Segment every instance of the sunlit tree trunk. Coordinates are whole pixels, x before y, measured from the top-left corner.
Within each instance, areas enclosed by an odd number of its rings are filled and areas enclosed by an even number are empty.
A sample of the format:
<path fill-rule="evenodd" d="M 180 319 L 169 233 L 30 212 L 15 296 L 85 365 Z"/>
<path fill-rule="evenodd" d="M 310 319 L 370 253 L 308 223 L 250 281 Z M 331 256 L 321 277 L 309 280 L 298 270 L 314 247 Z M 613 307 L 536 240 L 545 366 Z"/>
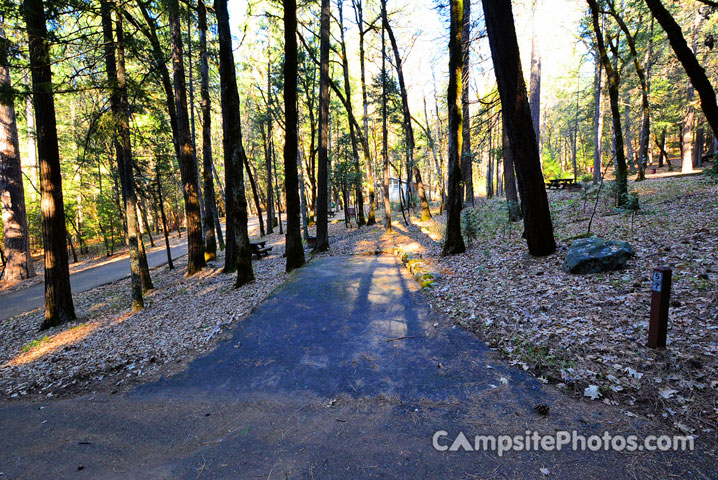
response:
<path fill-rule="evenodd" d="M 470 59 L 471 37 L 471 0 L 464 0 L 463 5 L 462 55 L 463 56 L 462 87 L 461 95 L 463 120 L 462 129 L 461 167 L 463 179 L 464 202 L 474 204 L 473 173 L 473 155 L 471 145 L 471 128 L 469 95 L 470 89 Z"/>
<path fill-rule="evenodd" d="M 519 52 L 511 4 L 510 0 L 483 0 L 485 18 L 491 53 L 510 145 L 515 161 L 515 167 L 519 190 L 523 204 L 524 224 L 529 253 L 536 256 L 550 255 L 556 248 L 550 212 L 540 163 L 538 145 L 532 125 L 531 112 L 520 62 Z"/>
<path fill-rule="evenodd" d="M 33 101 L 36 119 L 38 155 L 40 168 L 41 190 L 41 206 L 43 230 L 45 277 L 45 311 L 42 329 L 53 327 L 76 319 L 69 276 L 61 171 L 52 83 L 51 63 L 43 0 L 25 0 L 23 9 L 27 30 L 33 89 Z"/>
<path fill-rule="evenodd" d="M 236 288 L 254 280 L 251 258 L 252 254 L 249 242 L 247 223 L 247 207 L 243 174 L 243 158 L 245 154 L 242 140 L 240 112 L 231 34 L 226 0 L 215 0 L 214 4 L 218 26 L 220 82 L 223 129 L 223 140 L 225 163 L 225 181 L 227 220 L 227 244 L 225 272 L 237 271 Z"/>
<path fill-rule="evenodd" d="M 449 81 L 447 99 L 449 114 L 448 159 L 448 193 L 446 237 L 441 255 L 448 255 L 461 253 L 465 251 L 465 246 L 461 231 L 462 192 L 461 186 L 462 178 L 461 166 L 462 138 L 461 134 L 462 130 L 463 116 L 460 95 L 462 91 L 462 81 L 463 59 L 462 51 L 463 9 L 463 0 L 450 0 L 449 71 Z"/>
<path fill-rule="evenodd" d="M 177 112 L 177 126 L 182 166 L 181 171 L 183 192 L 187 222 L 188 252 L 188 264 L 187 271 L 190 276 L 199 272 L 206 264 L 204 255 L 198 185 L 197 168 L 194 156 L 194 149 L 191 138 L 187 102 L 182 40 L 178 0 L 168 0 L 168 4 L 174 83 L 174 99 Z"/>
<path fill-rule="evenodd" d="M 0 26 L 0 206 L 2 210 L 2 217 L 4 244 L 4 278 L 6 282 L 12 283 L 35 276 L 31 257 L 25 198 L 21 167 L 18 132 L 14 104 L 14 93 L 11 82 L 8 58 L 9 42 Z"/>
<path fill-rule="evenodd" d="M 392 232 L 391 217 L 390 191 L 389 189 L 390 178 L 389 169 L 388 146 L 387 111 L 387 87 L 386 82 L 387 78 L 386 61 L 386 56 L 385 25 L 382 21 L 381 53 L 382 59 L 381 67 L 382 89 L 381 99 L 382 105 L 382 153 L 384 173 L 383 192 L 383 198 L 385 210 L 385 231 Z M 386 0 L 381 0 L 381 15 L 384 19 L 386 15 Z M 401 180 L 399 175 L 399 193 L 401 197 Z"/>

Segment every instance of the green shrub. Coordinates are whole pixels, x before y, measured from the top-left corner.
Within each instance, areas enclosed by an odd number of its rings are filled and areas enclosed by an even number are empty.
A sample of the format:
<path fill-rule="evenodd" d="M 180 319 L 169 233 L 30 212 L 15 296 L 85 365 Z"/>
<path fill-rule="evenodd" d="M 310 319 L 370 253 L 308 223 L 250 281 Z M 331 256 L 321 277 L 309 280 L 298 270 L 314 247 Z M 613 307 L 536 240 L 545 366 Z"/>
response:
<path fill-rule="evenodd" d="M 477 238 L 481 229 L 481 218 L 478 210 L 473 208 L 466 208 L 462 211 L 461 224 L 462 234 L 467 245 L 470 246 Z"/>

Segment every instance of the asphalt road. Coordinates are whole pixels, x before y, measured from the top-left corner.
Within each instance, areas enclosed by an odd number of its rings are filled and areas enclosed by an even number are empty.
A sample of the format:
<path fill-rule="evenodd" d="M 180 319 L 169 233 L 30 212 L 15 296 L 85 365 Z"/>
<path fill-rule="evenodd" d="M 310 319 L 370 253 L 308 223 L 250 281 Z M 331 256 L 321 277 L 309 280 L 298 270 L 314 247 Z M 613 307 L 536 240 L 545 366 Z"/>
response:
<path fill-rule="evenodd" d="M 78 293 L 128 277 L 130 273 L 129 257 L 125 256 L 69 275 L 73 294 Z M 44 302 L 44 284 L 40 283 L 29 287 L 6 294 L 0 295 L 0 321 L 42 306 Z M 147 251 L 148 264 L 151 269 L 168 263 L 163 237 L 159 236 L 156 240 L 156 247 Z M 173 260 L 187 254 L 187 239 L 185 233 L 180 240 L 176 236 L 176 232 L 172 232 L 170 240 L 171 250 Z M 251 217 L 248 222 L 248 226 L 250 235 L 257 235 L 258 227 L 258 217 Z"/>
<path fill-rule="evenodd" d="M 109 262 L 69 275 L 73 293 L 81 292 L 128 277 L 130 273 L 129 258 L 125 256 Z M 44 282 L 6 294 L 0 295 L 0 321 L 42 306 L 44 302 Z M 167 263 L 167 255 L 164 246 L 164 239 L 159 237 L 156 244 L 161 245 L 147 252 L 148 265 L 152 268 L 163 265 Z M 185 234 L 182 239 L 172 238 L 171 243 L 172 258 L 175 259 L 187 253 L 187 240 Z"/>
<path fill-rule="evenodd" d="M 10 402 L 0 406 L 0 470 L 4 478 L 201 479 L 357 479 L 582 478 L 712 478 L 715 464 L 702 453 L 633 453 L 602 451 L 512 451 L 500 456 L 494 451 L 438 451 L 431 446 L 436 431 L 446 431 L 437 444 L 447 446 L 463 431 L 473 446 L 475 435 L 523 435 L 530 429 L 549 435 L 561 429 L 588 436 L 604 433 L 655 434 L 659 431 L 643 418 L 630 418 L 599 402 L 578 402 L 546 386 L 522 370 L 511 367 L 468 332 L 449 323 L 428 306 L 417 285 L 393 256 L 320 257 L 290 276 L 288 281 L 222 338 L 215 350 L 194 360 L 185 371 L 121 394 L 101 394 L 57 401 Z M 542 417 L 533 410 L 538 403 L 550 405 L 550 414 Z"/>

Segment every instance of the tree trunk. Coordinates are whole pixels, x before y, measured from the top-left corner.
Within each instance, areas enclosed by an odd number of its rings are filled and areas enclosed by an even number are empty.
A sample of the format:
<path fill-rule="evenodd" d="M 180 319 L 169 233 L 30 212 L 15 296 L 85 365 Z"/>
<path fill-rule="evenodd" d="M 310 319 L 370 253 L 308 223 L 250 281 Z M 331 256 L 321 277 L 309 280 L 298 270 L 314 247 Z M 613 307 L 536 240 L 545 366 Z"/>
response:
<path fill-rule="evenodd" d="M 214 4 L 218 26 L 220 82 L 224 140 L 226 205 L 227 211 L 227 246 L 225 272 L 237 271 L 236 288 L 254 280 L 247 224 L 247 207 L 242 166 L 245 155 L 242 138 L 240 112 L 231 34 L 226 0 L 215 0 Z"/>
<path fill-rule="evenodd" d="M 276 210 L 278 223 L 279 227 L 280 235 L 284 234 L 282 223 L 281 214 L 282 207 L 281 202 L 281 196 L 280 192 L 279 181 L 277 171 L 276 153 L 275 152 L 274 144 L 272 141 L 271 154 L 273 164 L 274 182 L 274 186 L 276 198 Z"/>
<path fill-rule="evenodd" d="M 29 94 L 25 96 L 25 106 L 27 135 L 27 151 L 28 155 L 27 160 L 27 164 L 32 166 L 33 170 L 33 174 L 32 178 L 39 184 L 39 167 L 37 155 L 36 134 L 34 112 L 32 100 L 32 95 Z M 27 90 L 31 92 L 32 86 L 27 77 L 27 73 L 25 73 L 25 82 L 27 84 Z"/>
<path fill-rule="evenodd" d="M 178 0 L 169 0 L 168 4 L 174 83 L 174 99 L 177 112 L 177 125 L 181 156 L 181 173 L 186 216 L 187 220 L 188 254 L 188 263 L 187 270 L 189 276 L 197 273 L 206 265 L 204 251 L 199 203 L 199 196 L 197 170 L 190 130 L 186 93 L 185 73 L 183 59 L 182 40 Z"/>
<path fill-rule="evenodd" d="M 448 193 L 446 237 L 442 252 L 443 256 L 461 253 L 465 251 L 465 246 L 461 230 L 462 192 L 461 186 L 462 178 L 461 164 L 463 115 L 460 96 L 462 89 L 463 68 L 462 41 L 462 32 L 464 24 L 462 0 L 450 0 L 449 71 L 449 82 L 447 96 L 449 114 L 448 160 Z"/>
<path fill-rule="evenodd" d="M 284 156 L 286 208 L 287 215 L 286 252 L 286 271 L 289 272 L 302 266 L 305 262 L 304 250 L 301 237 L 300 224 L 300 215 L 299 182 L 297 166 L 298 154 L 298 134 L 297 88 L 298 52 L 296 34 L 297 25 L 296 10 L 296 0 L 284 0 L 284 25 L 285 47 L 284 82 L 285 135 Z"/>
<path fill-rule="evenodd" d="M 518 197 L 516 183 L 514 167 L 515 160 L 511 149 L 505 119 L 503 122 L 503 146 L 504 168 L 504 188 L 506 193 L 509 221 L 514 223 L 522 219 L 521 208 Z"/>
<path fill-rule="evenodd" d="M 245 154 L 243 161 L 247 174 L 252 192 L 257 214 L 260 230 L 260 236 L 263 237 L 266 235 L 265 230 L 264 221 L 262 217 L 262 212 L 260 204 L 260 197 L 254 177 L 251 171 L 248 159 Z"/>
<path fill-rule="evenodd" d="M 624 99 L 624 118 L 625 140 L 627 155 L 627 160 L 629 172 L 633 173 L 635 169 L 634 164 L 634 156 L 632 136 L 631 105 L 631 100 L 628 92 L 625 92 Z"/>
<path fill-rule="evenodd" d="M 360 208 L 357 210 L 357 226 L 360 227 L 366 223 L 364 216 L 363 206 L 364 202 L 363 196 L 362 179 L 358 149 L 358 143 L 354 123 L 349 121 L 349 129 L 352 151 L 352 162 L 354 170 L 354 176 L 355 194 Z M 344 86 L 348 116 L 353 116 L 351 97 L 351 92 L 348 61 L 344 31 L 343 0 L 337 1 L 340 31 L 340 40 L 344 78 Z"/>
<path fill-rule="evenodd" d="M 364 156 L 366 165 L 369 199 L 369 210 L 366 225 L 373 225 L 376 223 L 375 214 L 376 203 L 375 184 L 375 179 L 371 155 L 368 142 L 369 137 L 368 122 L 368 100 L 366 83 L 365 60 L 365 31 L 364 26 L 362 0 L 352 0 L 355 13 L 356 22 L 359 27 L 359 48 L 361 75 L 362 98 L 363 110 L 363 129 L 365 142 L 363 144 Z"/>
<path fill-rule="evenodd" d="M 594 151 L 593 174 L 593 183 L 600 183 L 602 172 L 602 147 L 603 125 L 602 84 L 602 63 L 599 55 L 596 56 L 595 63 L 594 98 L 594 103 L 595 107 L 594 114 Z"/>
<path fill-rule="evenodd" d="M 696 133 L 695 144 L 693 148 L 693 162 L 692 164 L 693 168 L 697 168 L 702 167 L 702 160 L 704 148 L 704 131 L 702 127 L 699 127 Z"/>
<path fill-rule="evenodd" d="M 495 72 L 511 148 L 514 156 L 519 189 L 523 201 L 524 215 L 524 226 L 530 254 L 536 256 L 550 255 L 556 248 L 548 202 L 539 158 L 538 143 L 532 125 L 531 112 L 522 73 L 511 4 L 510 0 L 483 0 L 487 30 Z"/>
<path fill-rule="evenodd" d="M 201 176 L 197 157 L 196 136 L 195 121 L 193 68 L 192 47 L 192 19 L 191 8 L 187 8 L 187 15 L 188 19 L 187 30 L 187 39 L 188 51 L 187 55 L 188 61 L 188 80 L 189 108 L 191 132 L 191 137 L 193 152 L 193 163 L 196 170 L 197 182 L 198 201 L 203 242 L 205 241 L 204 237 L 205 233 L 205 224 L 204 220 L 205 216 L 204 207 Z M 207 260 L 207 254 L 205 250 L 205 260 Z M 216 245 L 215 247 L 215 256 L 216 254 Z"/>
<path fill-rule="evenodd" d="M 38 156 L 40 166 L 41 202 L 44 247 L 45 283 L 45 308 L 43 329 L 60 325 L 76 318 L 70 284 L 67 252 L 65 219 L 60 161 L 52 84 L 51 64 L 45 19 L 43 0 L 24 0 L 24 14 L 27 30 L 33 89 L 33 101 L 36 119 Z"/>
<path fill-rule="evenodd" d="M 658 167 L 660 168 L 664 166 L 664 161 L 669 161 L 669 158 L 667 154 L 665 149 L 666 141 L 666 127 L 664 127 L 662 131 L 660 143 L 659 141 L 657 146 L 658 146 L 660 151 Z"/>
<path fill-rule="evenodd" d="M 463 5 L 462 53 L 463 60 L 462 83 L 461 102 L 462 100 L 462 114 L 463 118 L 462 129 L 461 167 L 462 175 L 464 199 L 466 203 L 470 202 L 474 206 L 473 172 L 471 142 L 471 123 L 469 98 L 470 88 L 470 58 L 471 36 L 471 0 L 464 0 Z"/>
<path fill-rule="evenodd" d="M 129 119 L 130 111 L 127 89 L 124 55 L 124 39 L 121 15 L 117 11 L 117 39 L 115 43 L 112 25 L 112 8 L 109 2 L 101 1 L 103 35 L 105 42 L 105 57 L 108 79 L 111 89 L 110 101 L 114 118 L 117 135 L 115 139 L 115 145 L 122 196 L 125 210 L 126 230 L 130 256 L 132 311 L 138 311 L 144 307 L 142 293 L 153 288 L 142 240 L 139 219 L 137 211 L 137 199 L 133 166 L 134 162 L 131 147 L 131 136 Z"/>
<path fill-rule="evenodd" d="M 387 98 L 386 94 L 387 88 L 386 82 L 387 78 L 386 61 L 386 44 L 385 37 L 386 33 L 385 22 L 382 22 L 382 32 L 381 51 L 382 61 L 381 65 L 382 91 L 381 97 L 382 107 L 382 154 L 384 170 L 383 198 L 385 210 L 385 232 L 392 232 L 391 217 L 391 211 L 389 187 L 390 179 L 388 151 L 387 107 Z M 381 15 L 384 19 L 386 15 L 386 0 L 381 0 Z M 401 197 L 401 179 L 399 175 L 399 191 Z"/>
<path fill-rule="evenodd" d="M 168 265 L 169 270 L 174 270 L 169 239 L 169 230 L 167 225 L 167 221 L 165 213 L 161 181 L 160 168 L 159 163 L 156 163 L 155 168 L 156 181 L 157 185 L 158 200 L 162 223 L 163 232 L 165 243 Z"/>
<path fill-rule="evenodd" d="M 271 105 L 271 60 L 269 57 L 269 45 L 267 51 L 268 55 L 267 64 L 267 79 L 266 120 L 266 136 L 264 139 L 265 159 L 267 179 L 266 193 L 267 221 L 267 234 L 273 234 L 276 218 L 274 203 L 274 193 L 272 169 L 272 161 L 271 156 L 273 140 L 272 124 Z"/>
<path fill-rule="evenodd" d="M 541 76 L 542 64 L 538 36 L 536 28 L 536 12 L 541 7 L 540 0 L 533 0 L 532 11 L 532 41 L 531 60 L 530 83 L 529 89 L 530 91 L 530 105 L 532 124 L 540 155 L 540 144 L 541 140 L 540 131 L 540 123 L 541 113 L 540 109 L 541 99 Z"/>
<path fill-rule="evenodd" d="M 207 46 L 207 32 L 206 9 L 204 0 L 198 0 L 197 12 L 198 16 L 200 51 L 201 99 L 202 133 L 203 171 L 204 195 L 204 215 L 203 219 L 205 240 L 205 260 L 210 261 L 216 259 L 217 243 L 215 235 L 214 223 L 216 212 L 216 202 L 212 172 L 213 161 L 212 156 L 211 121 L 211 109 L 209 89 L 209 72 Z"/>
<path fill-rule="evenodd" d="M 2 210 L 2 218 L 5 255 L 3 263 L 5 282 L 12 283 L 35 276 L 31 256 L 24 190 L 22 175 L 17 124 L 14 106 L 14 92 L 12 88 L 8 58 L 9 42 L 5 37 L 5 33 L 0 27 L 0 206 Z"/>
<path fill-rule="evenodd" d="M 140 0 L 136 0 L 136 4 L 146 24 L 142 25 L 129 14 L 129 9 L 123 9 L 124 15 L 133 26 L 143 33 L 150 43 L 153 59 L 165 97 L 165 101 L 170 119 L 170 124 L 172 132 L 173 143 L 177 164 L 181 171 L 183 167 L 182 154 L 180 147 L 180 136 L 178 125 L 177 113 L 173 88 L 166 62 L 166 52 L 161 44 L 157 34 L 157 22 L 150 14 L 145 3 Z"/>
<path fill-rule="evenodd" d="M 653 56 L 654 19 L 652 16 L 649 34 L 649 44 L 645 62 L 645 72 L 644 77 L 641 83 L 642 89 L 642 119 L 640 135 L 639 139 L 640 143 L 639 154 L 639 173 L 636 180 L 641 181 L 645 179 L 645 171 L 649 162 L 650 150 L 650 132 L 651 128 L 650 119 L 650 107 L 651 75 Z M 636 53 L 635 65 L 638 65 Z M 636 67 L 638 73 L 640 69 Z"/>
<path fill-rule="evenodd" d="M 486 177 L 486 195 L 488 199 L 492 198 L 494 195 L 494 175 L 493 171 L 494 161 L 493 163 L 494 155 L 494 148 L 493 142 L 494 130 L 490 122 L 488 126 L 488 157 Z"/>
<path fill-rule="evenodd" d="M 318 188 L 316 212 L 316 234 L 317 238 L 314 251 L 325 251 L 329 249 L 328 232 L 328 203 L 329 199 L 328 182 L 328 144 L 329 122 L 329 66 L 330 34 L 330 0 L 321 0 L 320 35 L 320 75 L 319 98 L 319 118 L 318 123 L 319 137 L 318 160 Z"/>
<path fill-rule="evenodd" d="M 418 193 L 420 200 L 422 221 L 431 218 L 431 214 L 429 209 L 419 171 L 415 163 L 414 156 L 415 143 L 412 123 L 408 100 L 408 93 L 406 87 L 403 71 L 403 64 L 396 40 L 384 9 L 384 14 L 383 21 L 391 43 L 394 55 L 399 82 L 405 133 L 406 137 L 407 161 L 407 177 L 411 178 L 412 172 L 416 180 Z M 411 197 L 411 190 L 409 187 L 407 194 Z M 410 199 L 407 204 L 411 203 Z"/>
<path fill-rule="evenodd" d="M 606 71 L 613 124 L 616 170 L 617 202 L 620 207 L 626 202 L 628 197 L 627 186 L 627 170 L 626 159 L 624 151 L 624 141 L 621 124 L 619 101 L 619 79 L 618 74 L 615 69 L 609 58 L 601 28 L 599 22 L 599 10 L 596 0 L 587 0 L 590 6 L 593 26 L 603 66 Z"/>
<path fill-rule="evenodd" d="M 445 197 L 443 186 L 442 164 L 440 156 L 437 152 L 438 148 L 432 134 L 431 128 L 429 123 L 426 99 L 424 96 L 424 111 L 426 124 L 425 131 L 434 162 L 434 167 L 436 171 L 437 178 L 436 179 L 437 185 L 440 192 L 440 214 L 443 212 Z M 429 189 L 431 189 L 431 181 L 430 185 Z"/>

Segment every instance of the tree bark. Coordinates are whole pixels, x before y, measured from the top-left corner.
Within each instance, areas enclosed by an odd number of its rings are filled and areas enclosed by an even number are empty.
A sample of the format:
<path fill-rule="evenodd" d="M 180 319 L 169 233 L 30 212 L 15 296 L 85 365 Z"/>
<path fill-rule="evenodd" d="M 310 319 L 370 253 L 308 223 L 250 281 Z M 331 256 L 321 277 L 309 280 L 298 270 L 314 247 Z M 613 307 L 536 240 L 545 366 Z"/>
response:
<path fill-rule="evenodd" d="M 276 218 L 274 203 L 274 191 L 272 169 L 272 150 L 273 138 L 272 125 L 271 102 L 271 59 L 269 56 L 270 51 L 268 44 L 267 51 L 267 88 L 266 111 L 266 138 L 264 136 L 265 162 L 267 178 L 266 193 L 266 206 L 267 210 L 266 214 L 267 234 L 273 234 Z"/>
<path fill-rule="evenodd" d="M 256 209 L 256 211 L 260 229 L 260 236 L 262 237 L 266 236 L 265 231 L 264 221 L 262 217 L 262 212 L 260 204 L 260 195 L 253 175 L 246 155 L 244 155 L 242 161 L 245 167 L 250 184 Z"/>
<path fill-rule="evenodd" d="M 461 166 L 462 174 L 464 198 L 465 203 L 471 202 L 474 205 L 473 172 L 473 156 L 471 148 L 471 123 L 469 98 L 470 88 L 470 59 L 471 37 L 471 0 L 464 0 L 463 5 L 462 53 L 463 58 L 462 85 L 461 99 L 462 103 L 462 113 L 463 117 L 462 130 Z"/>
<path fill-rule="evenodd" d="M 503 147 L 504 169 L 504 188 L 506 193 L 509 221 L 514 223 L 522 219 L 521 208 L 517 192 L 516 181 L 514 166 L 515 162 L 508 135 L 508 131 L 506 127 L 506 121 L 503 119 Z"/>
<path fill-rule="evenodd" d="M 602 172 L 602 147 L 603 125 L 602 84 L 602 63 L 599 55 L 597 55 L 595 63 L 594 98 L 594 103 L 595 107 L 594 114 L 594 151 L 593 174 L 593 183 L 600 183 Z"/>
<path fill-rule="evenodd" d="M 349 121 L 349 129 L 352 151 L 352 162 L 354 170 L 354 182 L 356 199 L 359 207 L 357 213 L 357 226 L 360 227 L 366 223 L 364 216 L 363 184 L 360 163 L 359 159 L 358 144 L 354 123 Z M 348 116 L 353 116 L 351 97 L 351 91 L 348 60 L 346 48 L 344 29 L 343 4 L 343 0 L 338 0 L 337 4 L 340 30 L 340 41 L 344 79 L 344 86 Z"/>
<path fill-rule="evenodd" d="M 536 12 L 540 7 L 541 0 L 533 0 L 532 11 L 532 41 L 531 60 L 530 83 L 529 89 L 530 91 L 530 97 L 529 101 L 530 105 L 532 122 L 536 140 L 540 150 L 541 135 L 540 134 L 540 123 L 541 113 L 540 109 L 541 99 L 541 74 L 542 66 L 540 49 L 537 31 L 536 30 Z"/>
<path fill-rule="evenodd" d="M 198 0 L 197 12 L 198 16 L 200 51 L 200 68 L 201 84 L 200 88 L 201 100 L 202 130 L 203 173 L 204 193 L 204 212 L 205 260 L 210 261 L 216 259 L 217 244 L 215 233 L 214 224 L 216 213 L 216 202 L 212 172 L 213 165 L 212 152 L 211 123 L 211 103 L 209 91 L 209 71 L 207 47 L 207 27 L 206 8 L 204 0 Z"/>
<path fill-rule="evenodd" d="M 41 202 L 44 248 L 45 282 L 45 310 L 42 328 L 44 329 L 60 325 L 76 318 L 72 296 L 69 274 L 61 171 L 52 83 L 51 63 L 43 0 L 24 0 L 24 16 L 27 28 L 31 74 L 33 87 L 33 102 L 36 119 L 38 156 L 40 166 Z"/>
<path fill-rule="evenodd" d="M 5 36 L 5 32 L 0 27 L 0 206 L 2 210 L 2 218 L 5 253 L 3 264 L 5 282 L 12 283 L 35 276 L 31 255 L 24 189 L 22 175 L 17 123 L 14 105 L 14 92 L 11 82 L 8 54 L 10 43 Z"/>
<path fill-rule="evenodd" d="M 320 74 L 319 97 L 319 116 L 318 123 L 319 137 L 318 160 L 318 189 L 316 211 L 316 234 L 317 238 L 314 251 L 318 252 L 329 250 L 328 231 L 328 203 L 329 199 L 328 182 L 328 145 L 329 123 L 329 80 L 330 4 L 329 0 L 321 0 L 320 33 Z"/>
<path fill-rule="evenodd" d="M 167 219 L 165 213 L 161 181 L 160 167 L 159 163 L 156 163 L 155 168 L 156 181 L 157 185 L 158 200 L 162 223 L 162 226 L 165 243 L 168 265 L 168 269 L 172 270 L 174 267 L 172 259 L 171 250 L 169 239 L 169 231 L 167 223 Z"/>
<path fill-rule="evenodd" d="M 400 94 L 402 101 L 402 109 L 406 139 L 408 177 L 414 176 L 417 184 L 417 190 L 420 200 L 422 221 L 431 218 L 431 214 L 429 208 L 426 198 L 420 173 L 414 158 L 415 143 L 411 115 L 409 107 L 407 90 L 403 72 L 403 63 L 393 31 L 386 15 L 383 19 L 383 21 L 391 43 L 394 55 L 399 82 Z M 412 193 L 409 188 L 409 195 Z"/>
<path fill-rule="evenodd" d="M 181 157 L 181 173 L 186 216 L 187 220 L 188 254 L 188 262 L 187 271 L 190 276 L 197 273 L 206 265 L 203 244 L 197 172 L 197 167 L 194 158 L 194 149 L 191 137 L 187 104 L 185 74 L 178 0 L 168 0 L 168 6 L 173 69 L 174 91 L 174 100 L 177 113 L 177 126 Z"/>
<path fill-rule="evenodd" d="M 624 100 L 624 121 L 625 141 L 627 157 L 627 160 L 629 172 L 633 173 L 634 169 L 634 156 L 632 136 L 631 105 L 629 93 L 625 91 Z"/>
<path fill-rule="evenodd" d="M 614 134 L 614 144 L 616 163 L 616 183 L 617 205 L 622 206 L 627 200 L 628 195 L 627 188 L 627 170 L 626 159 L 624 149 L 624 141 L 621 123 L 621 117 L 619 103 L 619 76 L 609 58 L 601 27 L 599 23 L 599 9 L 596 0 L 587 0 L 591 10 L 592 22 L 603 66 L 606 71 Z"/>
<path fill-rule="evenodd" d="M 285 134 L 284 157 L 286 208 L 287 215 L 286 242 L 286 271 L 289 272 L 302 266 L 305 262 L 304 250 L 301 237 L 300 214 L 299 182 L 297 166 L 298 156 L 298 134 L 297 87 L 298 65 L 298 51 L 296 35 L 297 24 L 296 11 L 296 0 L 284 0 L 284 26 L 285 48 L 284 84 Z"/>
<path fill-rule="evenodd" d="M 227 244 L 225 272 L 237 271 L 236 288 L 254 280 L 251 258 L 252 254 L 249 242 L 247 223 L 247 207 L 242 166 L 245 154 L 242 139 L 240 111 L 232 44 L 227 7 L 227 0 L 215 0 L 214 4 L 218 26 L 220 82 L 223 126 L 225 166 L 225 183 L 227 218 Z"/>
<path fill-rule="evenodd" d="M 365 60 L 365 35 L 362 0 L 352 0 L 355 13 L 356 22 L 359 27 L 359 49 L 361 77 L 363 115 L 363 136 L 365 140 L 363 146 L 367 175 L 369 202 L 369 210 L 366 224 L 370 226 L 376 224 L 375 213 L 376 205 L 375 182 L 374 172 L 371 155 L 368 142 L 369 137 L 368 126 L 368 100 L 366 83 Z"/>
<path fill-rule="evenodd" d="M 694 163 L 693 145 L 694 139 L 693 131 L 695 119 L 695 108 L 694 103 L 695 93 L 695 89 L 692 84 L 688 89 L 686 97 L 686 114 L 684 118 L 682 133 L 682 172 L 686 173 L 693 172 Z M 691 50 L 693 55 L 696 56 L 697 50 L 697 37 L 700 26 L 702 22 L 702 13 L 699 9 L 695 14 L 692 35 L 692 46 Z"/>
<path fill-rule="evenodd" d="M 703 128 L 699 127 L 696 133 L 695 144 L 693 148 L 693 155 L 692 164 L 693 168 L 697 168 L 702 167 L 702 160 L 704 149 L 704 136 L 705 136 Z"/>
<path fill-rule="evenodd" d="M 202 234 L 202 238 L 204 243 L 205 228 L 204 217 L 205 219 L 204 205 L 202 187 L 202 177 L 200 173 L 199 164 L 197 160 L 196 134 L 195 121 L 193 67 L 192 48 L 192 14 L 190 4 L 188 1 L 187 16 L 187 49 L 188 79 L 189 109 L 192 147 L 193 149 L 193 163 L 196 170 L 198 202 L 200 215 L 200 223 Z M 205 250 L 205 261 L 207 258 L 207 254 Z"/>
<path fill-rule="evenodd" d="M 463 115 L 460 96 L 462 89 L 463 68 L 462 41 L 462 32 L 464 24 L 462 0 L 450 0 L 449 71 L 449 82 L 447 96 L 449 115 L 448 162 L 448 192 L 446 237 L 442 252 L 443 256 L 461 253 L 466 251 L 461 229 L 462 192 L 461 188 L 462 176 L 460 156 L 462 151 L 462 133 Z"/>
<path fill-rule="evenodd" d="M 170 119 L 170 125 L 172 132 L 173 146 L 178 167 L 182 170 L 182 156 L 180 148 L 180 137 L 177 120 L 177 113 L 172 83 L 166 63 L 166 53 L 160 43 L 157 33 L 157 27 L 156 22 L 150 15 L 145 3 L 140 0 L 136 0 L 136 4 L 146 24 L 142 26 L 135 18 L 130 15 L 128 9 L 123 9 L 125 16 L 131 24 L 141 32 L 148 40 L 152 49 L 153 60 L 160 80 L 165 97 L 165 101 Z"/>
<path fill-rule="evenodd" d="M 392 232 L 391 217 L 391 209 L 389 188 L 390 178 L 389 169 L 388 146 L 387 111 L 387 87 L 386 82 L 387 78 L 386 61 L 386 42 L 385 40 L 386 30 L 384 22 L 382 22 L 381 52 L 382 60 L 381 66 L 382 90 L 381 98 L 382 106 L 382 155 L 384 167 L 383 198 L 385 210 L 385 232 Z M 384 19 L 386 15 L 386 0 L 381 0 L 381 15 Z M 399 191 L 401 197 L 401 179 L 399 175 Z"/>
<path fill-rule="evenodd" d="M 137 311 L 144 308 L 143 293 L 143 280 L 140 243 L 141 235 L 137 210 L 137 199 L 135 186 L 131 145 L 131 135 L 129 121 L 129 107 L 124 62 L 123 37 L 121 27 L 121 17 L 117 15 L 117 41 L 114 37 L 112 22 L 112 5 L 106 1 L 101 1 L 101 13 L 105 46 L 105 59 L 108 82 L 110 86 L 110 102 L 115 124 L 116 135 L 114 141 L 126 223 L 126 233 L 128 241 L 130 257 L 132 311 Z M 152 288 L 148 269 L 144 279 L 148 279 L 148 290 Z"/>
<path fill-rule="evenodd" d="M 483 0 L 488 37 L 503 110 L 505 115 L 509 141 L 516 162 L 515 166 L 520 194 L 523 201 L 525 233 L 530 254 L 536 256 L 550 255 L 556 249 L 550 212 L 541 167 L 537 140 L 532 125 L 531 112 L 521 69 L 518 45 L 510 0 Z"/>

